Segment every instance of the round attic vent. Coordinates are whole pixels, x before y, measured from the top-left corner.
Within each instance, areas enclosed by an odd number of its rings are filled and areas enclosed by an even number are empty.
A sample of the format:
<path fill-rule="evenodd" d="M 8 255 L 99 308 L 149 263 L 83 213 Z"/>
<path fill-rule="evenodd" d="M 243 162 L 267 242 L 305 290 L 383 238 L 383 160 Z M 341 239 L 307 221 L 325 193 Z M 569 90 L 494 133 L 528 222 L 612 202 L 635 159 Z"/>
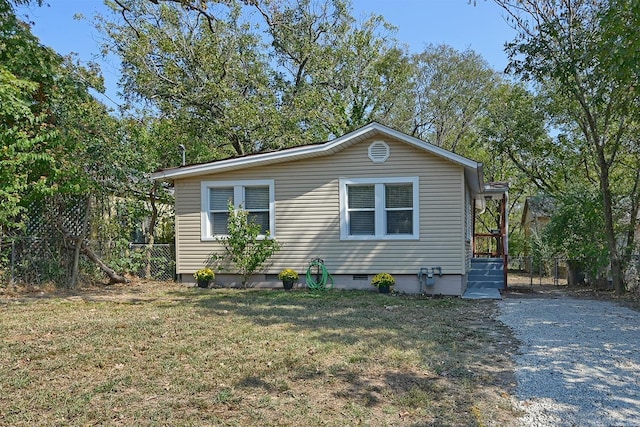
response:
<path fill-rule="evenodd" d="M 382 141 L 375 141 L 371 143 L 368 149 L 368 156 L 372 162 L 377 163 L 382 163 L 386 161 L 389 157 L 390 153 L 390 147 L 386 142 Z"/>

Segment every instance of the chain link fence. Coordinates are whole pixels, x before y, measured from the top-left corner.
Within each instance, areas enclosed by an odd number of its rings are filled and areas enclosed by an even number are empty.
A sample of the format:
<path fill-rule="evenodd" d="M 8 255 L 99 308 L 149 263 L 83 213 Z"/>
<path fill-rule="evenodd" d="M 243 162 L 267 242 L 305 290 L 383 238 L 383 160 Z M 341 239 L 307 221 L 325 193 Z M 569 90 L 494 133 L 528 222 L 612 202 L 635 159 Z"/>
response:
<path fill-rule="evenodd" d="M 52 246 L 48 239 L 36 238 L 18 238 L 4 243 L 0 250 L 0 283 L 27 283 L 35 285 L 39 285 L 50 282 L 57 283 L 64 283 L 65 279 L 71 274 L 71 266 L 68 260 L 71 255 L 67 256 L 63 243 Z"/>
<path fill-rule="evenodd" d="M 139 277 L 147 277 L 162 281 L 171 281 L 175 280 L 175 256 L 174 245 L 170 244 L 155 244 L 149 249 L 149 253 L 147 254 L 148 245 L 144 244 L 131 244 L 132 251 L 142 258 L 142 262 L 137 267 L 135 274 Z"/>
<path fill-rule="evenodd" d="M 58 245 L 52 247 L 51 240 L 32 237 L 24 237 L 2 242 L 0 249 L 0 283 L 40 285 L 48 283 L 67 284 L 71 273 L 72 250 L 62 242 Z M 94 242 L 88 242 L 96 254 L 109 266 L 120 273 L 125 273 L 142 278 L 164 281 L 175 280 L 175 253 L 173 244 L 155 244 L 151 246 L 144 244 L 132 244 L 124 241 L 114 242 Z M 84 281 L 102 280 L 103 275 L 95 266 L 82 256 L 80 268 Z"/>
<path fill-rule="evenodd" d="M 509 257 L 508 264 L 509 273 L 508 278 L 508 285 L 515 287 L 526 285 L 526 286 L 541 285 L 553 285 L 555 286 L 566 285 L 570 283 L 583 284 L 589 279 L 585 277 L 585 273 L 576 267 L 572 268 L 567 259 L 558 257 L 548 258 L 540 258 L 529 256 L 524 257 Z M 633 254 L 630 258 L 629 263 L 624 273 L 624 280 L 629 291 L 640 292 L 640 254 Z M 607 278 L 608 272 L 599 280 L 594 282 L 598 286 L 612 287 L 610 277 Z"/>
<path fill-rule="evenodd" d="M 508 286 L 512 287 L 540 285 L 555 285 L 553 286 L 567 285 L 570 273 L 568 264 L 566 259 L 558 257 L 548 258 L 535 258 L 531 256 L 525 256 L 521 257 L 509 257 L 508 262 Z"/>

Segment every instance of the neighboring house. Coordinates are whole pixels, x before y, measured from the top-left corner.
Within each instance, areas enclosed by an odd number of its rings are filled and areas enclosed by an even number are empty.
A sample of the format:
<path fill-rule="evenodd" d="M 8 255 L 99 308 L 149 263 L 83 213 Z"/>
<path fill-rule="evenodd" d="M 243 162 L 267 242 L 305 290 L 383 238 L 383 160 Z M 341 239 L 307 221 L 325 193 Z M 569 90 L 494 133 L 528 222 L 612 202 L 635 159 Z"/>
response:
<path fill-rule="evenodd" d="M 538 195 L 536 196 L 530 196 L 526 198 L 521 220 L 521 224 L 523 228 L 525 239 L 528 244 L 525 247 L 525 255 L 529 255 L 529 248 L 535 235 L 541 233 L 548 224 L 556 209 L 556 204 L 553 198 L 549 196 Z M 640 213 L 638 213 L 636 227 L 635 225 L 634 239 L 636 246 L 640 240 Z M 622 233 L 617 236 L 618 243 L 622 249 L 626 244 L 626 235 Z M 619 222 L 628 228 L 630 221 L 630 214 L 625 214 Z M 624 209 L 631 209 L 627 206 L 623 205 Z"/>
<path fill-rule="evenodd" d="M 551 197 L 547 196 L 538 195 L 536 196 L 530 196 L 526 198 L 521 219 L 521 224 L 523 228 L 525 240 L 526 242 L 530 243 L 532 238 L 540 233 L 549 222 L 552 215 L 555 209 L 555 202 Z M 528 255 L 528 244 L 525 248 L 525 255 Z"/>
<path fill-rule="evenodd" d="M 251 286 L 282 286 L 276 275 L 284 268 L 293 268 L 301 274 L 301 282 L 312 259 L 321 258 L 334 279 L 336 288 L 371 289 L 370 280 L 375 273 L 390 272 L 396 279 L 396 289 L 402 292 L 462 295 L 467 288 L 467 277 L 471 265 L 475 200 L 485 200 L 482 164 L 476 162 L 374 122 L 329 142 L 163 170 L 153 174 L 152 179 L 173 181 L 175 191 L 177 271 L 183 282 L 193 282 L 192 274 L 207 263 L 209 255 L 222 247 L 217 238 L 226 234 L 227 200 L 248 210 L 267 231 L 281 243 L 282 249 L 270 261 L 266 270 L 252 277 Z M 440 267 L 442 273 L 427 290 L 419 280 L 418 274 L 423 267 Z M 238 277 L 223 272 L 217 274 L 216 281 L 219 285 L 238 283 Z"/>

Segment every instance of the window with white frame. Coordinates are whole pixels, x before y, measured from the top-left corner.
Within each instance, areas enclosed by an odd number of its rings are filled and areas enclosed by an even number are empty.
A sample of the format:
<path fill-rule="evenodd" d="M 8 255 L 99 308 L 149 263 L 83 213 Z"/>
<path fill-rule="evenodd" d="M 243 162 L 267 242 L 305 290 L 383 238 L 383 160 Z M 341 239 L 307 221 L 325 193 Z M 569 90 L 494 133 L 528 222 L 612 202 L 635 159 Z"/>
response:
<path fill-rule="evenodd" d="M 340 179 L 341 235 L 342 239 L 364 240 L 383 239 L 419 239 L 419 190 L 417 177 L 398 177 L 396 178 L 374 178 Z"/>
<path fill-rule="evenodd" d="M 275 221 L 274 180 L 247 180 L 245 181 L 206 181 L 201 183 L 201 240 L 212 240 L 218 236 L 224 236 L 228 234 L 228 222 L 229 218 L 228 207 L 229 203 L 236 209 L 245 209 L 249 214 L 249 219 L 261 226 L 263 236 L 268 231 L 271 236 L 275 236 Z"/>

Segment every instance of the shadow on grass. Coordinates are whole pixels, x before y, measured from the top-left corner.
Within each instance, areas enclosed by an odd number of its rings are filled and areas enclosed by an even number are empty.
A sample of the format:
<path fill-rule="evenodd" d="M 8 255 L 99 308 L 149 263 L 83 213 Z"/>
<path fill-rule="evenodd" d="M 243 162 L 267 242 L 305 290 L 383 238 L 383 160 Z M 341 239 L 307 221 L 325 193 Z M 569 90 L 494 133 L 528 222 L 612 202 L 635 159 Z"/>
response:
<path fill-rule="evenodd" d="M 322 348 L 308 351 L 324 351 L 329 359 L 322 367 L 302 363 L 294 366 L 289 382 L 323 380 L 340 384 L 330 389 L 334 398 L 356 402 L 366 408 L 389 405 L 397 411 L 408 410 L 418 414 L 430 407 L 435 417 L 433 423 L 473 425 L 478 405 L 497 405 L 488 402 L 492 397 L 481 389 L 491 386 L 507 391 L 512 373 L 507 365 L 498 367 L 495 354 L 502 339 L 498 324 L 492 320 L 490 314 L 495 305 L 491 302 L 468 301 L 455 298 L 425 298 L 409 296 L 385 295 L 364 291 L 331 291 L 323 293 L 304 291 L 214 289 L 207 290 L 186 289 L 171 293 L 176 299 L 201 309 L 203 316 L 228 316 L 266 328 L 277 326 L 285 328 L 288 333 L 283 339 L 293 339 L 297 335 L 308 337 Z M 243 378 L 237 386 L 260 389 L 270 392 L 283 388 L 264 378 L 268 371 L 257 368 L 255 374 Z"/>
<path fill-rule="evenodd" d="M 203 289 L 151 283 L 128 287 L 114 287 L 112 292 L 83 292 L 58 302 L 8 307 L 10 327 L 2 330 L 3 376 L 0 385 L 8 390 L 0 404 L 14 408 L 2 414 L 12 426 L 35 415 L 47 425 L 59 420 L 56 408 L 75 408 L 67 416 L 68 425 L 112 424 L 113 408 L 119 408 L 118 424 L 145 425 L 144 420 L 156 419 L 167 425 L 452 425 L 468 426 L 491 420 L 494 425 L 515 425 L 501 395 L 495 366 L 501 351 L 498 342 L 505 339 L 490 315 L 496 304 L 450 298 L 433 299 L 352 291 L 313 293 L 308 291 Z M 49 390 L 61 391 L 52 397 Z M 98 303 L 86 304 L 91 297 Z M 95 404 L 100 413 L 91 412 Z"/>
<path fill-rule="evenodd" d="M 312 331 L 319 340 L 347 345 L 355 345 L 364 340 L 387 345 L 391 343 L 398 348 L 414 348 L 416 338 L 435 339 L 444 343 L 449 342 L 456 334 L 451 330 L 457 323 L 456 317 L 467 302 L 454 298 L 430 299 L 383 295 L 365 291 L 331 291 L 323 293 L 302 291 L 290 292 L 271 290 L 243 290 L 216 289 L 206 292 L 179 291 L 171 294 L 182 301 L 200 307 L 208 315 L 230 314 L 240 316 L 259 326 L 270 326 L 278 324 L 287 324 L 301 331 Z"/>

